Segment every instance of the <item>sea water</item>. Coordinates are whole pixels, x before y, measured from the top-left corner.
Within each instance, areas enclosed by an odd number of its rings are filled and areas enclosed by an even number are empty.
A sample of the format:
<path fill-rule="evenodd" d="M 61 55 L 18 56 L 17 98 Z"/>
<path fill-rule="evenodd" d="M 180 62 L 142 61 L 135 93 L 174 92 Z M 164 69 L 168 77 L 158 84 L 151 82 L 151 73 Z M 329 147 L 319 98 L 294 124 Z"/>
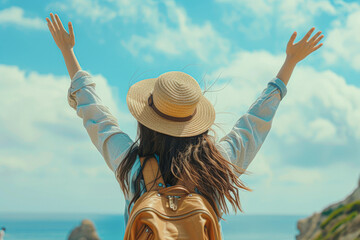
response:
<path fill-rule="evenodd" d="M 6 234 L 4 240 L 62 240 L 67 239 L 72 229 L 80 225 L 82 219 L 89 219 L 94 222 L 99 237 L 103 240 L 107 240 L 122 239 L 124 234 L 123 215 L 97 214 L 57 214 L 10 213 L 0 213 L 0 226 L 6 227 Z M 223 217 L 227 220 L 222 222 L 223 235 L 225 240 L 285 240 L 294 239 L 298 232 L 296 225 L 297 221 L 306 216 L 292 215 L 243 215 L 230 215 Z"/>

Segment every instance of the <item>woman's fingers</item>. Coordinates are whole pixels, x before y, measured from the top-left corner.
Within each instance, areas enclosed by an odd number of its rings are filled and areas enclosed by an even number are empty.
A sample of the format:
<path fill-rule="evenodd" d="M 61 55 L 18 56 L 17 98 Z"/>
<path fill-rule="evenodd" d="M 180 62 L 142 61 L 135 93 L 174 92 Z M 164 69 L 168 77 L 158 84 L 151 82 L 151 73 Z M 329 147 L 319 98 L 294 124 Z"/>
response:
<path fill-rule="evenodd" d="M 312 49 L 312 53 L 313 52 L 320 48 L 323 44 L 324 43 L 322 43 L 318 45 Z"/>
<path fill-rule="evenodd" d="M 307 42 L 312 43 L 313 43 L 313 41 L 323 32 L 320 31 L 318 32 Z"/>
<path fill-rule="evenodd" d="M 315 27 L 312 27 L 304 37 L 302 40 L 303 41 L 307 41 L 311 35 L 312 33 L 315 29 Z"/>
<path fill-rule="evenodd" d="M 50 13 L 50 18 L 51 16 L 52 23 L 54 27 L 55 32 L 60 30 L 59 26 L 58 26 L 54 17 L 53 13 Z"/>
<path fill-rule="evenodd" d="M 71 22 L 68 23 L 69 29 L 69 33 L 67 32 L 62 23 L 58 14 L 56 14 L 50 13 L 50 18 L 47 17 L 46 20 L 50 31 L 54 39 L 56 44 L 61 51 L 72 49 L 74 47 L 75 43 L 74 31 Z"/>
<path fill-rule="evenodd" d="M 58 25 L 60 29 L 61 30 L 66 32 L 66 31 L 58 15 L 56 14 L 55 13 L 55 17 Z"/>
<path fill-rule="evenodd" d="M 289 42 L 288 41 L 288 46 L 292 46 L 294 42 L 295 38 L 296 40 L 297 32 L 294 32 L 291 36 Z"/>
<path fill-rule="evenodd" d="M 73 38 L 74 38 L 74 32 L 73 27 L 71 22 L 68 23 L 70 37 Z"/>
<path fill-rule="evenodd" d="M 317 46 L 315 45 L 325 36 L 323 35 L 322 35 L 314 41 L 313 46 Z"/>
<path fill-rule="evenodd" d="M 55 33 L 54 28 L 49 18 L 46 18 L 46 19 L 48 26 L 49 29 L 54 39 L 55 39 Z"/>
<path fill-rule="evenodd" d="M 54 27 L 49 18 L 46 18 L 46 19 L 48 26 L 49 29 L 51 33 L 54 33 Z"/>

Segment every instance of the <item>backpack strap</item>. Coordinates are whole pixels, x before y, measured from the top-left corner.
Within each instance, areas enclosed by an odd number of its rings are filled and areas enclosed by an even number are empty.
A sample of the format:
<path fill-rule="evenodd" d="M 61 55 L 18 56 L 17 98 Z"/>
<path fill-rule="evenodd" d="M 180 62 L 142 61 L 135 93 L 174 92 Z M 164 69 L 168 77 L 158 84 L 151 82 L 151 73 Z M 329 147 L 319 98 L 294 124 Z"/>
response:
<path fill-rule="evenodd" d="M 148 191 L 161 189 L 165 184 L 160 171 L 157 161 L 155 157 L 152 157 L 146 161 L 145 166 L 143 166 L 144 161 L 146 157 L 140 157 L 140 161 L 141 163 L 143 176 L 147 192 Z M 155 184 L 154 186 L 154 182 L 155 180 Z"/>
<path fill-rule="evenodd" d="M 178 185 L 182 185 L 183 186 L 189 190 L 189 192 L 194 193 L 196 193 L 195 189 L 195 185 L 193 184 L 189 181 L 184 181 L 186 182 L 179 180 L 178 180 L 176 184 Z"/>

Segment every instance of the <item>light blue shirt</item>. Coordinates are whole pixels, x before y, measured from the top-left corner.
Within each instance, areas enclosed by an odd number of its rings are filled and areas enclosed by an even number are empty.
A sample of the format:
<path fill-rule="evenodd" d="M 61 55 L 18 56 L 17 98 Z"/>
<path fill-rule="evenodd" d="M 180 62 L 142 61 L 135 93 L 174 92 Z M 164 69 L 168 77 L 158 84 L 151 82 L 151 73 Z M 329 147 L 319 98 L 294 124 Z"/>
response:
<path fill-rule="evenodd" d="M 97 94 L 95 90 L 96 83 L 88 72 L 79 69 L 71 81 L 71 85 L 68 91 L 68 102 L 71 107 L 76 110 L 78 116 L 83 119 L 83 124 L 87 131 L 90 137 L 92 142 L 101 154 L 109 168 L 115 173 L 117 168 L 122 160 L 126 155 L 133 141 L 127 134 L 120 129 L 117 119 L 112 115 L 107 107 L 103 105 L 101 99 Z M 243 169 L 247 169 L 262 145 L 271 127 L 273 118 L 280 102 L 287 93 L 286 85 L 278 78 L 273 78 L 268 83 L 260 95 L 250 107 L 246 113 L 239 118 L 230 132 L 219 140 L 215 145 L 224 158 Z M 141 170 L 139 157 L 138 155 L 136 161 L 131 170 L 130 179 L 130 193 L 125 198 L 124 220 L 126 226 L 129 217 L 127 211 L 129 204 L 135 193 L 135 181 L 136 177 Z M 144 183 L 142 179 L 141 183 L 144 188 Z"/>

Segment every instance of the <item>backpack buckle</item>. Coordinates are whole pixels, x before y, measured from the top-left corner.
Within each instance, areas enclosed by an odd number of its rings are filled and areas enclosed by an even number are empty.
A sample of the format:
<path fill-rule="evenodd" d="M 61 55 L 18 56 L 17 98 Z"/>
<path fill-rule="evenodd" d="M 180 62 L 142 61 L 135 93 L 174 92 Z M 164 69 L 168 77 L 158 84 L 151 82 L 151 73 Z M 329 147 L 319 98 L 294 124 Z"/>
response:
<path fill-rule="evenodd" d="M 178 206 L 178 199 L 182 197 L 178 196 L 174 196 L 170 195 L 168 196 L 167 196 L 169 203 L 169 207 L 174 211 L 176 211 Z"/>

